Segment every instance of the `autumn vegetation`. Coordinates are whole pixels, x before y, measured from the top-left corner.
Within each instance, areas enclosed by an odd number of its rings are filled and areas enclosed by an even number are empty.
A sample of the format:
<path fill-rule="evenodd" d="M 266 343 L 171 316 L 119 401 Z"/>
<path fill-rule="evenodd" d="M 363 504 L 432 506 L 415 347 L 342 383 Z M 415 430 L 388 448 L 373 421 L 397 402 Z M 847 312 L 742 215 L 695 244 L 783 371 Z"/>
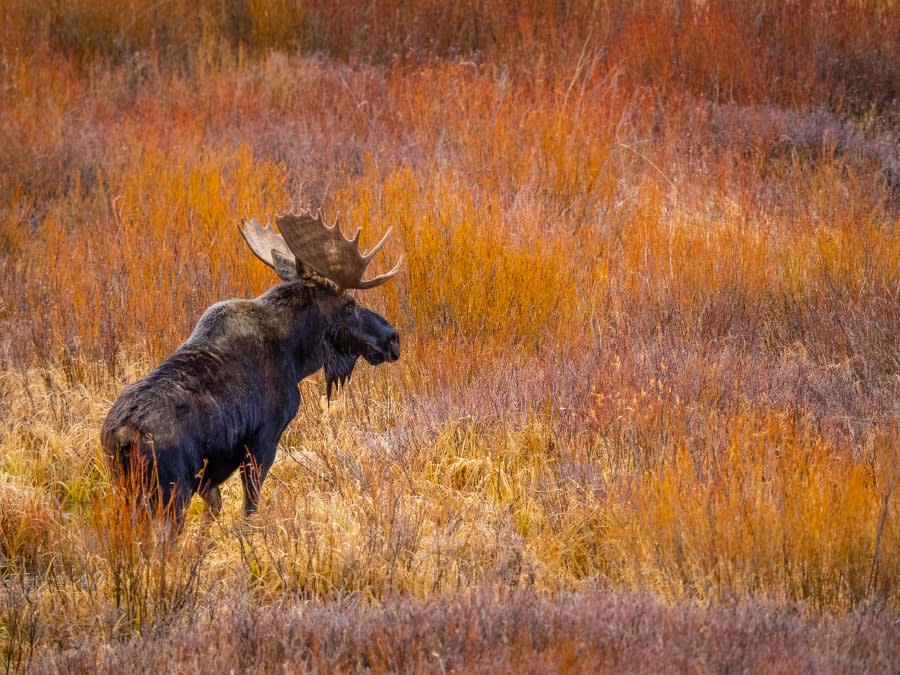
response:
<path fill-rule="evenodd" d="M 0 11 L 0 666 L 5 672 L 322 671 L 621 671 L 896 672 L 900 651 L 900 7 L 894 0 L 783 3 L 760 0 L 604 1 L 272 0 L 77 0 L 55 3 L 7 0 Z M 390 284 L 359 297 L 401 330 L 403 355 L 397 364 L 358 367 L 350 384 L 328 406 L 321 374 L 299 385 L 305 401 L 284 437 L 257 516 L 242 519 L 239 480 L 226 483 L 224 515 L 212 523 L 196 499 L 179 538 L 131 517 L 106 468 L 97 433 L 122 386 L 141 377 L 182 341 L 207 305 L 225 298 L 259 294 L 277 279 L 249 253 L 235 225 L 300 207 L 322 208 L 371 243 L 393 225 L 382 265 L 405 255 L 405 268 Z"/>

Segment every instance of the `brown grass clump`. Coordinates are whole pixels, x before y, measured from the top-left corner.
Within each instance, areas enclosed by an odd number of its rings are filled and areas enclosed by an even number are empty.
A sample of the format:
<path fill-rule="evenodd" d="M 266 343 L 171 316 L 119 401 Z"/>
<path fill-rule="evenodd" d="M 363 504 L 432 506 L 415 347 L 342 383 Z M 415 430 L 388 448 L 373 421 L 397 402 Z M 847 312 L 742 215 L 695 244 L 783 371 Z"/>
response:
<path fill-rule="evenodd" d="M 59 540 L 62 533 L 58 510 L 48 503 L 43 492 L 33 487 L 16 485 L 5 479 L 0 488 L 0 558 L 3 562 L 7 574 L 31 572 L 42 573 L 52 558 L 52 548 Z"/>
<path fill-rule="evenodd" d="M 292 603 L 250 607 L 238 604 L 214 625 L 203 624 L 191 632 L 169 631 L 100 650 L 86 645 L 40 663 L 35 672 L 117 672 L 138 663 L 148 670 L 164 670 L 177 662 L 182 668 L 206 671 L 219 667 L 281 669 L 309 671 L 442 672 L 462 670 L 479 673 L 515 670 L 526 672 L 717 672 L 734 670 L 744 672 L 890 672 L 899 656 L 896 626 L 882 607 L 867 607 L 839 617 L 813 616 L 758 602 L 729 606 L 699 606 L 689 603 L 671 608 L 648 596 L 594 591 L 546 599 L 527 592 L 499 593 L 482 591 L 426 600 L 392 599 L 375 608 L 351 599 L 320 606 L 298 606 Z"/>
<path fill-rule="evenodd" d="M 4 670 L 271 670 L 728 670 L 891 671 L 897 661 L 900 578 L 900 140 L 897 92 L 900 39 L 897 3 L 625 2 L 165 2 L 85 0 L 44 6 L 15 0 L 0 15 L 0 652 Z M 206 306 L 224 298 L 257 294 L 275 281 L 246 251 L 235 224 L 297 207 L 317 207 L 368 234 L 395 225 L 386 258 L 406 255 L 403 273 L 364 302 L 391 318 L 403 335 L 403 359 L 380 369 L 361 367 L 338 399 L 324 406 L 320 376 L 300 384 L 304 405 L 285 435 L 257 517 L 240 519 L 237 481 L 226 484 L 224 516 L 211 523 L 194 503 L 181 537 L 142 519 L 110 482 L 97 431 L 115 396 L 183 341 Z"/>

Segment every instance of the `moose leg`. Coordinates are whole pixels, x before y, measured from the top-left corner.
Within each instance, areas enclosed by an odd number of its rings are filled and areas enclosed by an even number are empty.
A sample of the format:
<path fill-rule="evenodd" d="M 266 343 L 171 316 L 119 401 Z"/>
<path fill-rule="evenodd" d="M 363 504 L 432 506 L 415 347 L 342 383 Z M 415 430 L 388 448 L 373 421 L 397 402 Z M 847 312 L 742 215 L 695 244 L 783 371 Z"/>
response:
<path fill-rule="evenodd" d="M 204 486 L 199 490 L 199 494 L 206 504 L 206 513 L 216 519 L 220 515 L 222 504 L 221 492 L 218 486 Z"/>
<path fill-rule="evenodd" d="M 277 443 L 258 446 L 252 451 L 247 447 L 245 459 L 240 466 L 240 474 L 242 482 L 244 495 L 244 516 L 249 516 L 257 511 L 260 497 L 261 486 L 274 460 Z"/>
<path fill-rule="evenodd" d="M 257 511 L 260 497 L 260 492 L 268 467 L 264 468 L 257 462 L 251 457 L 240 466 L 240 473 L 243 487 L 244 497 L 244 503 L 243 507 L 245 516 L 249 516 Z"/>
<path fill-rule="evenodd" d="M 182 529 L 185 513 L 193 492 L 189 481 L 184 478 L 192 474 L 182 462 L 158 461 L 156 463 L 156 472 L 152 479 L 155 484 L 155 497 L 152 501 L 155 511 L 174 523 L 176 527 L 176 532 Z"/>
<path fill-rule="evenodd" d="M 186 489 L 182 486 L 175 486 L 175 491 L 171 500 L 171 517 L 175 524 L 175 533 L 181 532 L 184 526 L 185 517 L 191 497 L 191 491 Z"/>
<path fill-rule="evenodd" d="M 205 514 L 217 519 L 221 511 L 222 501 L 220 490 L 218 486 L 221 481 L 221 477 L 214 472 L 209 472 L 209 462 L 205 457 L 202 461 L 202 467 L 195 475 L 195 489 L 206 505 Z"/>
<path fill-rule="evenodd" d="M 187 509 L 191 496 L 191 490 L 182 483 L 175 481 L 160 484 L 155 496 L 148 501 L 154 515 L 161 518 L 163 522 L 167 523 L 166 527 L 175 526 L 172 531 L 176 534 L 182 531 Z"/>

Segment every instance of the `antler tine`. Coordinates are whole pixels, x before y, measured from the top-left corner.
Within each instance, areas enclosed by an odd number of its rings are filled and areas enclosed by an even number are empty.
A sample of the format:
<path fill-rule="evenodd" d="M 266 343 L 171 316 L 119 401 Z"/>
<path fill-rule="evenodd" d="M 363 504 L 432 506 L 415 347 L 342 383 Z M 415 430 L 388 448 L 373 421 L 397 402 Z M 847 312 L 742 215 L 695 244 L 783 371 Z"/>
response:
<path fill-rule="evenodd" d="M 372 247 L 368 252 L 361 256 L 366 262 L 370 261 L 386 242 L 393 230 L 391 225 L 379 242 Z M 359 236 L 359 230 L 357 230 L 357 234 L 355 240 L 358 240 Z"/>
<path fill-rule="evenodd" d="M 332 225 L 328 225 L 321 209 L 317 209 L 317 217 L 322 224 L 326 229 L 333 230 L 345 241 L 353 245 L 358 251 L 362 228 L 358 227 L 352 237 L 348 238 L 344 236 L 340 226 L 340 222 L 337 217 Z"/>
<path fill-rule="evenodd" d="M 401 255 L 394 267 L 389 271 L 366 281 L 362 281 L 358 287 L 361 290 L 373 288 L 386 282 L 400 271 L 404 259 L 403 255 Z"/>

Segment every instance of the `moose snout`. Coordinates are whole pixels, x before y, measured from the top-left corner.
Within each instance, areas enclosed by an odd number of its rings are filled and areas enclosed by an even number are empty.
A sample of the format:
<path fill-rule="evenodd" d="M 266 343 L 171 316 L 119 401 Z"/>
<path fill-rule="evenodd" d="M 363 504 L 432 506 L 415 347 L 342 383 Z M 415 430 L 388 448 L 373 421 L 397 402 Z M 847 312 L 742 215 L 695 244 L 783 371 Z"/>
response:
<path fill-rule="evenodd" d="M 400 351 L 399 334 L 393 330 L 370 341 L 369 345 L 362 354 L 367 361 L 372 365 L 378 365 L 385 362 L 392 362 L 398 360 L 400 355 Z"/>

